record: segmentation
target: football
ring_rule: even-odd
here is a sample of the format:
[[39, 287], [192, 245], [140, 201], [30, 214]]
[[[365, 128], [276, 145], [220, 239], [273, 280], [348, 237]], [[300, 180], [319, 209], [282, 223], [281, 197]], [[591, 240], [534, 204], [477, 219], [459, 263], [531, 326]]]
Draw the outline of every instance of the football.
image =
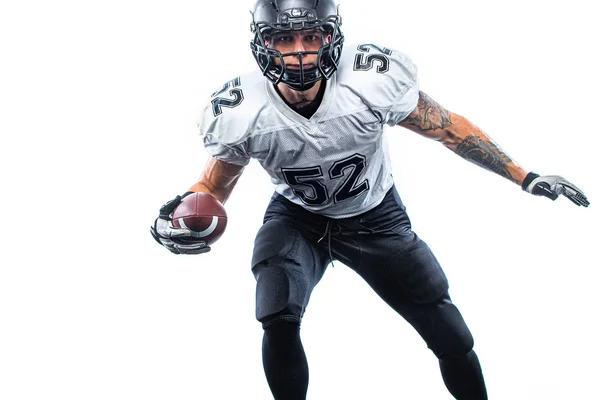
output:
[[174, 211], [172, 218], [174, 227], [179, 228], [186, 228], [192, 230], [192, 238], [199, 238], [204, 241], [209, 245], [217, 241], [223, 234], [227, 224], [227, 214], [222, 204], [210, 194], [197, 192], [183, 198], [181, 202]]

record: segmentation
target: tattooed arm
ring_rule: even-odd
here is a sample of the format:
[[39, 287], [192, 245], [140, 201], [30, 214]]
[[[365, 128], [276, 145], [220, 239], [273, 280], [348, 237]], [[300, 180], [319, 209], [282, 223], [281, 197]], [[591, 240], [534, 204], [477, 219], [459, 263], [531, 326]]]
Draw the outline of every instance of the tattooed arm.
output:
[[439, 141], [451, 150], [465, 159], [508, 179], [520, 185], [522, 189], [534, 195], [544, 196], [554, 200], [562, 194], [577, 205], [586, 207], [590, 204], [583, 192], [570, 182], [558, 175], [541, 176], [533, 172], [528, 173], [519, 166], [490, 139], [483, 131], [463, 117], [446, 110], [423, 92], [419, 92], [419, 99], [416, 109], [406, 118], [398, 124], [431, 139]]
[[426, 137], [439, 141], [451, 150], [465, 159], [521, 185], [528, 173], [519, 166], [505, 153], [479, 128], [463, 117], [446, 110], [423, 92], [419, 92], [419, 98], [417, 108], [406, 118], [398, 124]]

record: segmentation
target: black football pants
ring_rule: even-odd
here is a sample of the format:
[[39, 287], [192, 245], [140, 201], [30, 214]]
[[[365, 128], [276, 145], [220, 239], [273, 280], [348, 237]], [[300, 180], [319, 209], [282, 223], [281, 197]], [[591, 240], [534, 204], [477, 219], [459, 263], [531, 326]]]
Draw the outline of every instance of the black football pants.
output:
[[265, 329], [263, 341], [263, 362], [268, 383], [276, 400], [305, 400], [308, 383], [308, 368], [299, 334], [299, 326], [313, 289], [322, 277], [330, 260], [339, 260], [359, 274], [381, 298], [408, 321], [418, 332], [439, 360], [443, 379], [448, 389], [457, 400], [480, 400], [487, 399], [484, 381], [478, 359], [473, 350], [473, 339], [460, 313], [448, 295], [448, 282], [438, 262], [427, 245], [412, 231], [410, 221], [396, 191], [393, 187], [377, 207], [358, 216], [344, 219], [332, 219], [306, 211], [278, 194], [274, 195], [266, 211], [264, 222], [256, 237], [252, 266], [257, 283], [256, 302], [256, 316]]

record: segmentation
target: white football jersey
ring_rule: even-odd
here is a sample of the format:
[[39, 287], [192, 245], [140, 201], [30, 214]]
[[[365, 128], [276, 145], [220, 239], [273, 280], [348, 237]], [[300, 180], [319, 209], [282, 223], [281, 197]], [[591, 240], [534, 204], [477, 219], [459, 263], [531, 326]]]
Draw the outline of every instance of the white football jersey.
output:
[[384, 124], [395, 125], [411, 113], [417, 105], [419, 91], [416, 67], [407, 56], [399, 52], [369, 44], [361, 45], [345, 45], [338, 69], [326, 83], [323, 99], [318, 109], [309, 120], [291, 109], [278, 94], [272, 84], [259, 71], [233, 79], [215, 93], [201, 114], [198, 124], [207, 151], [214, 157], [225, 162], [243, 166], [252, 158], [256, 159], [270, 176], [277, 192], [310, 211], [334, 218], [345, 218], [363, 213], [378, 205], [392, 185], [391, 166], [383, 133]]

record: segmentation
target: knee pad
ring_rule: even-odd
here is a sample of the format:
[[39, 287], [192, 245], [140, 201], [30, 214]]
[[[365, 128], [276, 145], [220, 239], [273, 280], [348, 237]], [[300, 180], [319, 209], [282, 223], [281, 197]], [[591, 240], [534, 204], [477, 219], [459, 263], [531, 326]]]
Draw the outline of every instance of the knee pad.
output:
[[296, 320], [287, 319], [283, 318], [276, 318], [268, 321], [267, 323], [263, 324], [263, 328], [267, 337], [272, 339], [280, 337], [284, 337], [295, 336], [299, 334], [300, 328], [300, 322]]
[[268, 352], [275, 357], [284, 357], [289, 359], [290, 354], [294, 350], [290, 347], [294, 347], [298, 343], [301, 347], [300, 332], [300, 323], [280, 320], [274, 320], [272, 323], [264, 327], [263, 346], [263, 352]]
[[297, 230], [277, 220], [270, 220], [263, 225], [257, 234], [252, 262], [252, 270], [257, 282], [256, 295], [256, 317], [265, 327], [278, 322], [293, 322], [299, 324], [313, 288], [320, 276], [315, 276], [315, 261], [313, 251]]
[[257, 280], [256, 295], [256, 319], [263, 323], [263, 329], [274, 323], [281, 322], [294, 322], [299, 324], [304, 311], [305, 303], [305, 297], [308, 290], [307, 284], [302, 277], [296, 277], [284, 267], [266, 264], [258, 264], [253, 270]]
[[432, 320], [432, 337], [427, 341], [428, 346], [439, 359], [461, 357], [467, 354], [473, 349], [474, 343], [473, 337], [457, 307], [448, 299], [440, 304], [437, 311]]

